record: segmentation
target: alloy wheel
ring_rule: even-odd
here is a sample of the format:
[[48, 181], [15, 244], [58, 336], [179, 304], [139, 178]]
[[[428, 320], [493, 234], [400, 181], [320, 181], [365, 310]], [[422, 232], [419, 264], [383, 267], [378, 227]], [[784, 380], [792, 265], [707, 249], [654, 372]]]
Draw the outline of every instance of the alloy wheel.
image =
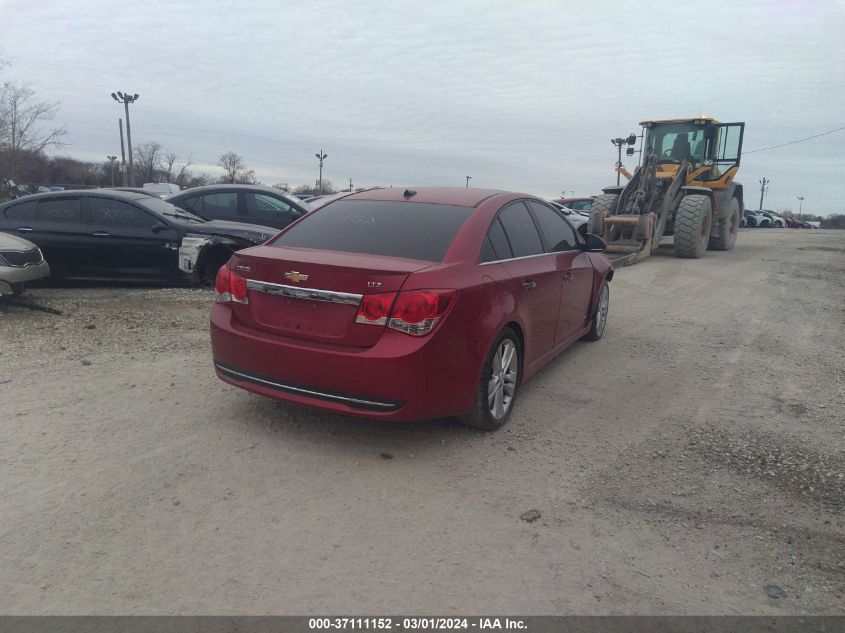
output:
[[504, 418], [511, 406], [516, 388], [518, 369], [518, 355], [516, 346], [512, 340], [506, 338], [501, 343], [492, 359], [491, 368], [491, 373], [488, 385], [488, 405], [491, 416], [498, 420]]

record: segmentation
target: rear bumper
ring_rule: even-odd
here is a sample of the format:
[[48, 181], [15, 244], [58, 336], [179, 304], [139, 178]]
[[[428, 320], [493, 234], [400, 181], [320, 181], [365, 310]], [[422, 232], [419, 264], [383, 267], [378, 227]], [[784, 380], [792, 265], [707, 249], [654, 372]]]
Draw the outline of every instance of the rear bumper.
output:
[[387, 330], [373, 348], [363, 349], [340, 348], [309, 343], [244, 327], [233, 320], [230, 307], [215, 303], [211, 317], [211, 340], [216, 374], [221, 380], [249, 391], [293, 403], [355, 416], [395, 421], [408, 421], [446, 417], [467, 412], [472, 408], [481, 365], [487, 350], [484, 340], [440, 341], [436, 330], [431, 336], [418, 338]]
[[12, 284], [29, 282], [49, 276], [50, 270], [48, 263], [43, 260], [40, 263], [21, 267], [5, 266], [0, 266], [0, 294], [12, 294]]

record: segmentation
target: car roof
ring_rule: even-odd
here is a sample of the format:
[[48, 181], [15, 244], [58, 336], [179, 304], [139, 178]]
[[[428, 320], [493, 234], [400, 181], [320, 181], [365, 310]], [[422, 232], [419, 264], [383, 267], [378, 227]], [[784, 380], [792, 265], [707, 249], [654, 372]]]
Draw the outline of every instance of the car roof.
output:
[[36, 200], [40, 199], [71, 198], [83, 196], [90, 197], [109, 197], [128, 201], [142, 199], [147, 199], [151, 196], [129, 191], [121, 191], [104, 188], [96, 188], [94, 189], [56, 191], [31, 194], [15, 199], [9, 202], [13, 202]]
[[[398, 187], [392, 188], [374, 189], [349, 195], [342, 200], [400, 201], [406, 201], [418, 203], [438, 204], [468, 207], [475, 207], [485, 200], [497, 195], [508, 193], [500, 190], [454, 187]], [[415, 192], [411, 195], [406, 196], [405, 192]]]
[[185, 189], [177, 193], [174, 193], [172, 197], [180, 196], [188, 194], [192, 194], [201, 193], [213, 190], [227, 189], [257, 190], [295, 198], [293, 194], [280, 189], [262, 185], [236, 184], [212, 184]]

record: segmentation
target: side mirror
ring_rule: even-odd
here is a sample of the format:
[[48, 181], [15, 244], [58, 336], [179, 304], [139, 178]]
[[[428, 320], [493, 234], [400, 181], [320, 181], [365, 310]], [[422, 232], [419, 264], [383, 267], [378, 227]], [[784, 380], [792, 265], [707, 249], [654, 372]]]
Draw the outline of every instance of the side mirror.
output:
[[157, 234], [157, 233], [168, 228], [168, 226], [163, 223], [159, 221], [157, 221], [151, 228], [152, 232]]
[[605, 240], [599, 236], [591, 233], [587, 234], [585, 250], [589, 252], [604, 252], [607, 247]]

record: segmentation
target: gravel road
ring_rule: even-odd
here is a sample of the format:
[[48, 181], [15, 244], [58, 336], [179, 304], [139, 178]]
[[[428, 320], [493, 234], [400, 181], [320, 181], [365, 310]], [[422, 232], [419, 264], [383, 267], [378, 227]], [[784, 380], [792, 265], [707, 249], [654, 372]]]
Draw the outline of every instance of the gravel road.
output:
[[482, 434], [448, 421], [388, 425], [295, 408], [227, 386], [212, 374], [207, 337], [209, 290], [127, 288], [36, 288], [27, 299], [58, 314], [7, 301], [0, 305], [0, 612], [10, 614], [303, 614], [307, 613], [748, 614], [845, 613], [845, 395], [843, 391], [845, 324], [845, 231], [742, 230], [735, 250], [692, 261], [674, 259], [665, 246], [651, 260], [616, 271], [606, 335], [599, 343], [577, 343], [526, 385], [510, 423], [496, 434]]

